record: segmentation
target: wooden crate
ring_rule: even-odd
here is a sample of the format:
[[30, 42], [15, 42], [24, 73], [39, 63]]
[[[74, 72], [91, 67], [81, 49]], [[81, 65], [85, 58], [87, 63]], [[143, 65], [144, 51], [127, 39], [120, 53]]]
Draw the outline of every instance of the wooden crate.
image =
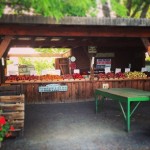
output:
[[9, 85], [6, 84], [1, 86], [0, 87], [0, 96], [11, 95], [18, 95], [22, 94], [22, 90], [20, 85], [11, 85], [7, 84]]
[[13, 133], [13, 136], [20, 135], [20, 134], [23, 135], [24, 126], [25, 110], [25, 97], [22, 93], [22, 95], [16, 95], [4, 96], [0, 96], [0, 110], [2, 110], [2, 113], [1, 111], [0, 115], [4, 116], [9, 123], [14, 126], [15, 130]]

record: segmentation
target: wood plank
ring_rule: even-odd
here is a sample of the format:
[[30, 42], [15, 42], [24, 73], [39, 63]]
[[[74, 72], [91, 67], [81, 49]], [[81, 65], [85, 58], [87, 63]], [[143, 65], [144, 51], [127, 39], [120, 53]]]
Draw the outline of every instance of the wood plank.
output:
[[120, 81], [119, 82], [119, 88], [121, 88], [125, 87], [125, 82], [126, 81], [122, 80]]
[[132, 87], [132, 83], [131, 80], [128, 80], [127, 82], [126, 80], [125, 87], [131, 88]]
[[119, 87], [119, 84], [118, 80], [114, 80], [112, 83], [112, 88], [116, 88]]
[[5, 113], [1, 113], [1, 115], [5, 116], [7, 120], [20, 120], [21, 118], [21, 120], [25, 118], [25, 113], [23, 112], [7, 112]]
[[2, 103], [2, 105], [0, 102], [0, 108], [4, 111], [2, 112], [9, 111], [24, 111], [25, 110], [24, 103], [21, 103], [17, 104], [19, 103], [15, 104], [6, 104]]
[[137, 83], [138, 88], [137, 86], [137, 88], [143, 90], [144, 88], [144, 81], [142, 80], [138, 80]]
[[[64, 55], [60, 54], [55, 54], [45, 53], [31, 54], [17, 54], [11, 53], [13, 54], [8, 54], [8, 57], [61, 57]], [[30, 42], [31, 42], [31, 41], [30, 40]]]
[[87, 100], [91, 99], [94, 95], [93, 90], [93, 82], [92, 81], [88, 81], [84, 83], [87, 83], [85, 84], [86, 90], [86, 100]]
[[[24, 35], [29, 36], [60, 36], [65, 36], [86, 37], [84, 36], [91, 37], [132, 37], [148, 37], [149, 39], [149, 34], [150, 30], [149, 28], [141, 27], [137, 28], [133, 27], [126, 28], [119, 26], [114, 27], [112, 26], [108, 28], [109, 27], [103, 26], [98, 26], [95, 28], [92, 27], [94, 26], [76, 26], [78, 27], [70, 26], [51, 26], [51, 30], [47, 30], [47, 25], [40, 25], [35, 27], [35, 25], [31, 30], [31, 26], [25, 25], [25, 24], [20, 26], [13, 24], [11, 24], [11, 29], [10, 27], [10, 23], [9, 25], [5, 24], [0, 24], [0, 33], [1, 35], [24, 36]], [[32, 33], [31, 31], [32, 29]]]
[[150, 43], [148, 38], [141, 38], [142, 41], [147, 51], [148, 51], [148, 47], [150, 46]]
[[[0, 58], [2, 58], [10, 43], [12, 38], [12, 36], [7, 36], [9, 35], [5, 36], [3, 40], [0, 45]], [[4, 33], [4, 35], [5, 35], [5, 34]]]
[[72, 96], [71, 97], [71, 101], [76, 101], [76, 85], [75, 87], [76, 82], [72, 82], [72, 83], [71, 87], [72, 86], [71, 90]]
[[86, 87], [85, 82], [80, 82], [78, 83], [79, 85], [79, 92], [78, 90], [79, 94], [79, 100], [81, 101], [82, 100], [83, 101], [85, 97], [86, 93]]
[[8, 102], [15, 103], [23, 103], [25, 101], [25, 97], [22, 93], [22, 95], [18, 95], [6, 96], [0, 96], [0, 102], [1, 102], [10, 103]]
[[150, 80], [145, 80], [144, 83], [144, 90], [149, 91], [150, 91]]
[[24, 120], [13, 120], [8, 122], [10, 123], [10, 124], [14, 126], [15, 130], [16, 129], [20, 128], [18, 129], [24, 128]]
[[138, 81], [136, 80], [132, 80], [131, 83], [131, 87], [134, 88], [138, 89]]
[[64, 102], [68, 102], [72, 100], [72, 82], [69, 82], [65, 84], [68, 86], [68, 91], [64, 94], [66, 94], [66, 101]]

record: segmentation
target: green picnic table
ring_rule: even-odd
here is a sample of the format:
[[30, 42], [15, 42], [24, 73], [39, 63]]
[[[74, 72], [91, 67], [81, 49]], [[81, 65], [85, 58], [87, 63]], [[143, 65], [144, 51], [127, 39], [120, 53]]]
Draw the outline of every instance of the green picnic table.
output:
[[[148, 101], [150, 101], [150, 92], [136, 89], [130, 88], [112, 88], [108, 89], [96, 89], [95, 92], [95, 97], [96, 109], [96, 113], [98, 112], [99, 104], [101, 109], [102, 109], [105, 98], [109, 98], [118, 101], [124, 117], [125, 119], [126, 127], [127, 131], [130, 131], [130, 119], [132, 115], [141, 102]], [[131, 106], [132, 103], [132, 108]]]

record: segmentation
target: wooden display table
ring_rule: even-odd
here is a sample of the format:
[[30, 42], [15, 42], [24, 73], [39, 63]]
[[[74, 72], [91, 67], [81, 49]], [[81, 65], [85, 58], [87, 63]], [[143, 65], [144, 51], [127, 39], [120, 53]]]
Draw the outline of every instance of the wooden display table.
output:
[[[109, 98], [110, 98], [119, 102], [124, 118], [125, 118], [127, 131], [130, 131], [130, 119], [132, 115], [140, 103], [146, 101], [150, 101], [150, 92], [136, 89], [132, 88], [112, 88], [108, 89], [96, 89], [95, 92], [96, 109], [96, 112], [98, 112], [98, 106], [99, 102], [101, 102], [101, 106], [103, 106], [104, 101], [106, 97]], [[134, 108], [131, 111], [131, 102], [135, 104]], [[126, 105], [126, 108], [123, 107], [123, 103], [127, 104]], [[101, 97], [100, 101], [98, 101], [99, 97], [100, 95]]]

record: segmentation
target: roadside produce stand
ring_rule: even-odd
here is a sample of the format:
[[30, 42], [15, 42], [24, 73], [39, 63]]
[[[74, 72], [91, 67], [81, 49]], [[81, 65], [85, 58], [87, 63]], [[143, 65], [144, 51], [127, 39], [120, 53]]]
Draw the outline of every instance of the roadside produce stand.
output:
[[[125, 88], [125, 87], [138, 89], [150, 91], [150, 78], [144, 76], [143, 78], [109, 78], [111, 79], [105, 78], [95, 78], [91, 80], [90, 78], [73, 78], [65, 79], [64, 80], [62, 76], [57, 77], [57, 79], [51, 76], [51, 79], [47, 77], [44, 76], [37, 80], [38, 76], [34, 81], [32, 76], [32, 80], [27, 80], [27, 76], [25, 80], [6, 80], [5, 82], [6, 84], [15, 85], [20, 85], [23, 93], [25, 94], [27, 104], [33, 103], [52, 103], [67, 102], [71, 102], [86, 101], [93, 100], [94, 95], [94, 91], [98, 88], [102, 88], [106, 84], [111, 88]], [[50, 85], [51, 84], [67, 85], [67, 90], [65, 91], [58, 91], [40, 92], [39, 89], [42, 86]]]
[[[121, 109], [126, 123], [126, 127], [127, 131], [130, 131], [130, 119], [132, 115], [138, 106], [141, 102], [150, 101], [150, 92], [141, 90], [139, 90], [132, 88], [112, 88], [108, 89], [96, 89], [95, 92], [96, 111], [97, 113], [98, 111], [98, 105], [100, 104], [102, 109], [105, 98], [110, 98], [116, 101], [118, 101], [119, 104]], [[99, 98], [100, 95], [101, 97], [100, 101], [98, 100]], [[132, 102], [132, 106], [133, 106], [134, 103], [134, 107], [130, 107]], [[125, 106], [123, 105], [124, 103], [125, 105]]]

